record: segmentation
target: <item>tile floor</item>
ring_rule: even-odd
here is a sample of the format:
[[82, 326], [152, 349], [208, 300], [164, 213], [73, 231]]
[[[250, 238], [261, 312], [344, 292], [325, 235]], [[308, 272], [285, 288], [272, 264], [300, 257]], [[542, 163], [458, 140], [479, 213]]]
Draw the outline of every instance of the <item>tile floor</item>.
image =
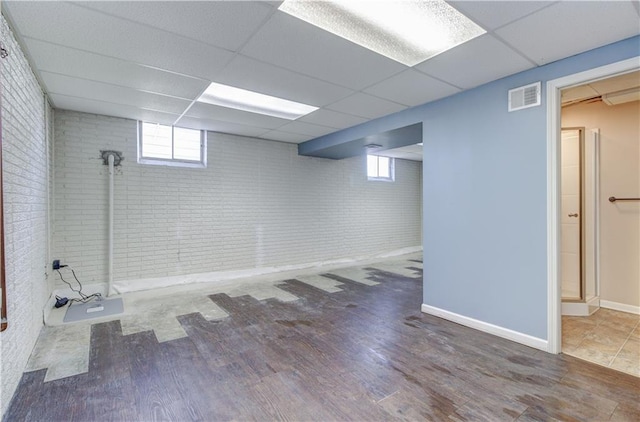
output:
[[640, 315], [633, 314], [601, 308], [592, 315], [587, 317], [562, 316], [562, 347], [563, 353], [640, 377]]

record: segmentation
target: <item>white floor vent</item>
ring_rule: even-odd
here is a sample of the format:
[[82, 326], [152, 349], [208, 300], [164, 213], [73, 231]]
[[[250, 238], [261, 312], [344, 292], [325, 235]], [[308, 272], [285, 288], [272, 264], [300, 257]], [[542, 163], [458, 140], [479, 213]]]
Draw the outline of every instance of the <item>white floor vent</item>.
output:
[[512, 89], [508, 91], [508, 110], [509, 112], [531, 107], [538, 106], [541, 104], [541, 82], [537, 82], [532, 84]]

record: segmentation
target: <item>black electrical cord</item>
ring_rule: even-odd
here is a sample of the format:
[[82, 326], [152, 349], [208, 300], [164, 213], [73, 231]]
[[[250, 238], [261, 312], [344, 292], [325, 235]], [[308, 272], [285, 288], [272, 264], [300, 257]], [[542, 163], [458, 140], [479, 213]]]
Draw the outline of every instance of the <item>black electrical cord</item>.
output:
[[68, 301], [69, 307], [73, 302], [86, 303], [90, 301], [95, 298], [100, 300], [102, 296], [100, 293], [96, 293], [89, 295], [84, 294], [82, 291], [83, 287], [81, 283], [77, 277], [74, 270], [70, 267], [64, 266], [69, 268], [72, 273], [74, 278], [78, 284], [79, 290], [74, 289], [71, 283], [70, 283], [63, 278], [62, 274], [59, 269], [56, 269], [62, 281], [69, 286], [72, 291], [78, 293], [81, 299], [73, 298]]

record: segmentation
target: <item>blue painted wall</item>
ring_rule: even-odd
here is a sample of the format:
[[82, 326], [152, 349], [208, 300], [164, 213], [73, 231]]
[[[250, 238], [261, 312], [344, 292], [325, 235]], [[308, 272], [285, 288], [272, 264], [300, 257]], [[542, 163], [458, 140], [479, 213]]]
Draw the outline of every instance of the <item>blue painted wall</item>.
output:
[[546, 123], [544, 107], [531, 108], [512, 113], [507, 112], [507, 89], [539, 80], [540, 76], [530, 75], [524, 79], [511, 78], [487, 85], [429, 107], [425, 114], [423, 173], [424, 221], [424, 276], [423, 303], [466, 316], [538, 337], [546, 338]]
[[[546, 81], [640, 55], [640, 36], [630, 39], [496, 81], [452, 97], [420, 107], [424, 125], [423, 197], [424, 201], [424, 276], [423, 303], [539, 338], [547, 339], [547, 118], [544, 86]], [[542, 80], [543, 89], [542, 106], [509, 113], [507, 109], [507, 93], [509, 89]]]
[[[634, 57], [640, 56], [640, 37], [634, 37], [604, 47], [517, 74], [447, 98], [410, 109], [310, 141], [316, 149], [319, 143], [329, 146], [408, 124], [422, 121], [424, 134], [423, 185], [423, 210], [424, 276], [423, 303], [542, 339], [547, 339], [547, 227], [546, 132], [547, 128], [545, 82], [553, 79]], [[507, 112], [507, 90], [542, 80], [543, 105], [511, 113]]]

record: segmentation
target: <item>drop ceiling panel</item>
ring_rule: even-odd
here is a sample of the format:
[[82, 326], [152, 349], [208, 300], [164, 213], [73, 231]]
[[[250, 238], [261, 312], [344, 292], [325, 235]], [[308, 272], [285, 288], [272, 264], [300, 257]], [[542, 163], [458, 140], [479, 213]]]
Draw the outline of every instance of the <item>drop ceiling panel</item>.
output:
[[300, 20], [278, 11], [256, 34], [240, 52], [245, 55], [351, 89], [358, 90], [398, 73], [407, 68], [405, 66]]
[[562, 98], [562, 102], [569, 102], [589, 98], [594, 98], [600, 95], [592, 88], [588, 85], [582, 85], [572, 88], [562, 90], [561, 94]]
[[331, 110], [324, 109], [320, 109], [296, 120], [302, 122], [307, 122], [323, 126], [331, 127], [337, 129], [341, 129], [353, 126], [367, 121], [367, 119], [349, 114], [336, 112]]
[[328, 106], [329, 109], [340, 112], [353, 114], [359, 116], [371, 119], [390, 114], [407, 108], [406, 106], [393, 102], [362, 93], [357, 93]]
[[101, 101], [110, 103], [119, 104], [155, 110], [167, 113], [179, 115], [190, 105], [191, 101], [183, 99], [144, 92], [128, 88], [81, 79], [45, 72], [41, 72], [42, 78], [47, 88], [49, 94], [64, 94], [64, 95]]
[[325, 135], [331, 133], [335, 131], [335, 129], [329, 127], [317, 125], [296, 120], [286, 124], [278, 128], [279, 131], [291, 133], [296, 134], [306, 135], [315, 137]]
[[110, 103], [83, 98], [78, 98], [64, 95], [52, 94], [50, 98], [56, 108], [60, 109], [77, 111], [136, 120], [148, 121], [162, 124], [171, 125], [179, 117], [178, 115], [143, 109], [131, 106]]
[[197, 103], [179, 123], [191, 127], [205, 127], [210, 130], [247, 136], [267, 136], [284, 142], [296, 142], [349, 127], [457, 92], [456, 88], [467, 89], [532, 67], [626, 38], [640, 32], [638, 23], [640, 8], [632, 1], [602, 2], [544, 2], [530, 1], [452, 2], [456, 7], [492, 32], [439, 55], [412, 69], [276, 10], [280, 2], [110, 2], [92, 3], [3, 1], [3, 14], [9, 18], [35, 69], [56, 107], [169, 124], [175, 123], [188, 100], [195, 99], [212, 80], [324, 108], [294, 121]]
[[426, 103], [462, 91], [458, 88], [411, 69], [407, 70], [371, 87], [367, 88], [364, 92], [398, 103], [408, 106], [414, 106]]
[[562, 90], [562, 100], [563, 104], [598, 97], [602, 95], [628, 90], [640, 87], [640, 71], [636, 71], [592, 82], [588, 84], [578, 86]]
[[195, 98], [201, 94], [210, 83], [205, 80], [192, 78], [129, 62], [41, 41], [27, 38], [25, 44], [30, 54], [34, 59], [34, 64], [38, 70], [61, 74], [118, 85], [131, 88], [184, 98]]
[[600, 94], [612, 93], [638, 87], [640, 84], [640, 72], [633, 72], [606, 79], [594, 82], [589, 84], [594, 90]]
[[184, 2], [174, 1], [92, 1], [79, 3], [86, 7], [146, 25], [188, 37], [205, 43], [215, 45], [233, 51], [238, 50], [259, 27], [262, 23], [275, 9], [271, 6], [260, 2], [238, 1], [222, 1], [208, 2], [198, 1], [190, 2], [186, 8]]
[[219, 75], [216, 80], [222, 83], [310, 105], [320, 107], [352, 94], [354, 91], [282, 68], [239, 55], [238, 54], [231, 62]]
[[639, 34], [640, 30], [638, 13], [630, 1], [598, 1], [588, 2], [560, 2], [532, 14], [514, 23], [499, 29], [495, 32], [507, 42], [540, 65], [548, 63]]
[[211, 78], [230, 61], [233, 55], [231, 52], [199, 42], [177, 36], [171, 33], [110, 16], [68, 3], [56, 2], [13, 2], [5, 5], [23, 36], [44, 40], [54, 43], [176, 72], [207, 79]]
[[291, 143], [295, 143], [297, 144], [303, 142], [312, 138], [311, 136], [307, 135], [303, 135], [284, 132], [275, 130], [277, 131], [271, 131], [264, 134], [261, 137], [266, 139], [283, 142]]
[[234, 134], [236, 135], [254, 137], [258, 137], [270, 130], [261, 128], [211, 119], [196, 118], [187, 116], [183, 116], [176, 124], [176, 126], [194, 129], [207, 130], [215, 132]]
[[213, 105], [209, 104], [196, 102], [186, 113], [187, 116], [228, 122], [267, 129], [275, 129], [289, 122], [289, 120], [253, 113]]
[[445, 52], [416, 66], [417, 70], [446, 81], [453, 85], [467, 89], [534, 67], [533, 63], [518, 54], [512, 49], [491, 35], [483, 35], [461, 45], [454, 49]]
[[554, 3], [553, 1], [470, 1], [448, 1], [448, 3], [474, 21], [488, 30], [494, 30]]

